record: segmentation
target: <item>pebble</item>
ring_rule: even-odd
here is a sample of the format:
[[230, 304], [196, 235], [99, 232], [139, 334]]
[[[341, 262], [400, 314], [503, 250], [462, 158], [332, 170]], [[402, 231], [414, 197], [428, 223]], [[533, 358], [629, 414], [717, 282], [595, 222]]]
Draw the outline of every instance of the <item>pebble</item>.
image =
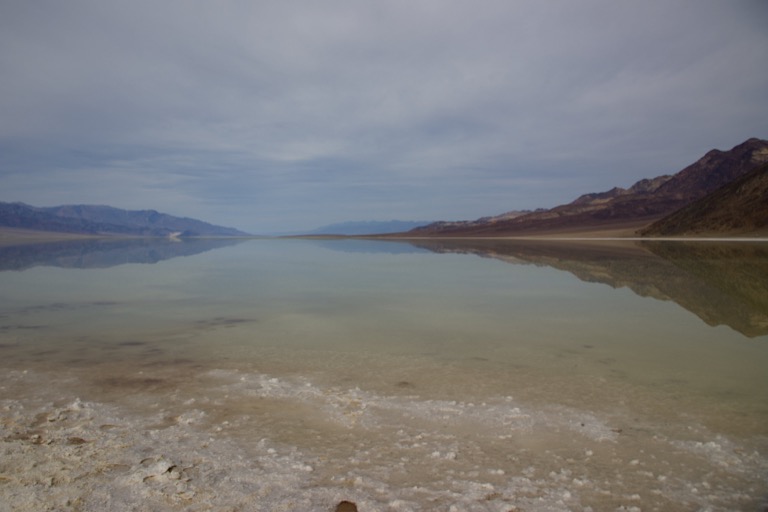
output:
[[335, 508], [335, 512], [358, 512], [358, 508], [354, 502], [344, 500], [339, 503]]

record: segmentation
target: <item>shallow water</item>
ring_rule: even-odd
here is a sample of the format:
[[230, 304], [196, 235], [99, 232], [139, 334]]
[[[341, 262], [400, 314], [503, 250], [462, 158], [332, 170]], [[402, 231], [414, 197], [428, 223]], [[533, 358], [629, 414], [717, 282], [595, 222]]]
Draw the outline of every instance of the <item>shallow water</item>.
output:
[[[96, 510], [106, 502], [119, 511], [140, 502], [171, 509], [330, 510], [344, 498], [367, 510], [759, 510], [768, 496], [768, 248], [765, 244], [570, 243], [253, 240], [237, 244], [208, 242], [66, 245], [0, 252], [0, 353], [4, 451], [0, 463], [0, 497], [22, 509], [58, 500], [62, 509]], [[44, 469], [58, 476], [43, 486], [37, 472], [60, 458], [78, 463]], [[12, 465], [33, 457], [40, 460], [25, 479]]]

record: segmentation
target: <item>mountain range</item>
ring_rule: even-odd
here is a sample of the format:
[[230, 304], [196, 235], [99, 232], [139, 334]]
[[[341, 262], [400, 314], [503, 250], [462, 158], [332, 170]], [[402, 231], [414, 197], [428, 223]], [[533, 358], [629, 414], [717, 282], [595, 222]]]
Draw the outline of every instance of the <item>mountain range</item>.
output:
[[0, 203], [0, 227], [38, 231], [87, 235], [109, 235], [155, 237], [177, 236], [182, 237], [207, 236], [244, 236], [248, 234], [236, 229], [215, 225], [195, 219], [177, 217], [152, 210], [125, 210], [107, 206], [85, 205], [67, 205], [51, 207], [36, 207], [21, 203]]
[[[631, 233], [658, 221], [698, 201], [699, 207], [686, 215], [670, 221], [675, 225], [674, 232], [658, 223], [656, 228], [640, 231], [644, 235], [661, 234], [661, 229], [666, 234], [685, 235], [697, 233], [720, 234], [745, 233], [765, 229], [768, 212], [768, 198], [765, 191], [765, 167], [760, 166], [768, 162], [768, 141], [755, 138], [751, 138], [727, 151], [712, 149], [697, 161], [673, 175], [664, 175], [639, 181], [627, 189], [616, 187], [607, 191], [582, 195], [569, 203], [549, 209], [541, 209], [531, 212], [513, 212], [495, 217], [486, 217], [473, 221], [451, 222], [438, 222], [412, 230], [407, 234], [414, 236], [519, 236], [538, 234], [580, 232], [591, 230], [623, 229]], [[706, 210], [708, 217], [697, 220]], [[724, 217], [731, 219], [725, 223]]]
[[[646, 236], [732, 235], [739, 234], [751, 236], [768, 234], [768, 141], [752, 138], [726, 151], [712, 149], [697, 161], [675, 174], [642, 179], [628, 188], [615, 187], [607, 191], [584, 194], [569, 203], [548, 209], [515, 210], [470, 221], [442, 221], [429, 223], [401, 221], [377, 222], [350, 222], [326, 226], [306, 234], [354, 236], [377, 234], [388, 236], [429, 237], [480, 237], [583, 234], [589, 232], [625, 236], [635, 234]], [[249, 236], [245, 232], [189, 218], [181, 218], [151, 210], [124, 210], [108, 206], [72, 205], [36, 207], [21, 203], [0, 203], [0, 228], [99, 236], [108, 235], [152, 237]]]

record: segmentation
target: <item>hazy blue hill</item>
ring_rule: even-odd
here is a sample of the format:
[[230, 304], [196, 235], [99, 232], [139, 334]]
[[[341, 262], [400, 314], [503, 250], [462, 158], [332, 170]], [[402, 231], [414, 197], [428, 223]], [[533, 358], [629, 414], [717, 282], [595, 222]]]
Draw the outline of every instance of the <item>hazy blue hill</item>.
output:
[[174, 233], [179, 233], [183, 236], [242, 236], [248, 234], [236, 229], [215, 225], [194, 219], [177, 217], [151, 210], [126, 210], [100, 205], [67, 205], [52, 207], [36, 207], [20, 203], [0, 203], [0, 227], [42, 231], [96, 235], [149, 236], [167, 236]]

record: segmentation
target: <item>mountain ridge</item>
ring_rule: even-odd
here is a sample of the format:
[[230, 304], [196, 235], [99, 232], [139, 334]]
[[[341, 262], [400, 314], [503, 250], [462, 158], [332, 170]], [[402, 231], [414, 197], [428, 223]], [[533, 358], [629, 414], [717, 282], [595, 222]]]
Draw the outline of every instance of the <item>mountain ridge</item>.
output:
[[718, 234], [724, 233], [737, 234], [754, 232], [768, 234], [768, 164], [763, 164], [737, 179], [641, 230], [640, 234], [644, 236], [676, 236]]
[[49, 207], [37, 207], [18, 202], [10, 203], [0, 202], [0, 226], [14, 229], [99, 236], [134, 236], [157, 237], [176, 236], [183, 237], [206, 236], [247, 236], [248, 234], [233, 228], [215, 225], [199, 220], [186, 217], [178, 217], [152, 210], [125, 210], [103, 205], [64, 205]]
[[641, 179], [627, 189], [616, 187], [607, 191], [585, 194], [568, 203], [548, 209], [538, 210], [508, 219], [489, 217], [476, 220], [447, 223], [435, 223], [407, 232], [412, 236], [489, 236], [534, 235], [543, 233], [583, 229], [600, 229], [609, 226], [634, 223], [639, 228], [652, 223], [719, 189], [758, 166], [768, 161], [768, 141], [755, 138], [751, 138], [727, 151], [715, 149], [709, 151], [695, 162], [674, 174]]

